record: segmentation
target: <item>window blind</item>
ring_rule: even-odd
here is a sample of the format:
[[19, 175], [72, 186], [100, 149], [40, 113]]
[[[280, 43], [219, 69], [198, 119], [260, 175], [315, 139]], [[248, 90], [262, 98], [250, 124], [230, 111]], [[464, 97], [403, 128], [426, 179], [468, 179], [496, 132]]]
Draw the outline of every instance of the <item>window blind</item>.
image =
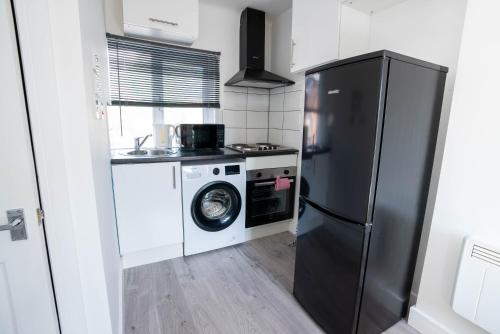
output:
[[110, 75], [110, 89], [111, 101], [113, 105], [149, 106], [164, 107], [195, 107], [220, 108], [219, 94], [220, 78], [219, 68], [220, 60], [220, 53], [147, 41], [138, 39], [107, 34]]

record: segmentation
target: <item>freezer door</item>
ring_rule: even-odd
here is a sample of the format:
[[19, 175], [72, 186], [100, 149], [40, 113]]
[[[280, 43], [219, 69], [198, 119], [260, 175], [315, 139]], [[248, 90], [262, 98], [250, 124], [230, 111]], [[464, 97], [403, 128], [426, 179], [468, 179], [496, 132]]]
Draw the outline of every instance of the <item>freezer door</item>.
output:
[[311, 74], [306, 77], [304, 128], [304, 136], [302, 162], [301, 194], [338, 215], [359, 222], [366, 222], [375, 149], [379, 104], [382, 84], [383, 62], [382, 57], [370, 60], [354, 63], [332, 68]]
[[364, 226], [344, 221], [330, 216], [315, 208], [301, 199], [302, 215], [299, 221], [296, 255], [294, 283], [294, 296], [315, 321], [328, 333], [334, 333], [343, 334], [352, 333], [355, 328], [357, 316], [360, 278], [362, 274], [367, 237], [369, 233]]

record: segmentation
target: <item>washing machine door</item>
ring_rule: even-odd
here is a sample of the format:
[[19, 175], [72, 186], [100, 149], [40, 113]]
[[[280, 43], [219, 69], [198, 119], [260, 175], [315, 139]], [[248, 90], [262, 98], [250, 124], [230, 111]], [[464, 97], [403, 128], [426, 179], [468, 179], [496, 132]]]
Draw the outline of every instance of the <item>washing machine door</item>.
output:
[[198, 191], [194, 197], [192, 202], [191, 211], [193, 219], [197, 226], [203, 230], [213, 232], [220, 231], [228, 227], [235, 221], [239, 214], [242, 206], [240, 193], [232, 184], [222, 181], [218, 181], [207, 184]]

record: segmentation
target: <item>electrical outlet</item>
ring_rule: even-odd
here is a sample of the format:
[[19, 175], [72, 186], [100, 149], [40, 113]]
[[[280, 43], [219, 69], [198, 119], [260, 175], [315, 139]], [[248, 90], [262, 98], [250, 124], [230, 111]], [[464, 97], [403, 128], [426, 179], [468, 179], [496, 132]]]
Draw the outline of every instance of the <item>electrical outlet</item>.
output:
[[102, 86], [101, 72], [102, 74], [101, 61], [99, 56], [95, 51], [92, 55], [93, 59], [93, 63], [94, 85], [94, 89], [95, 111], [95, 118], [98, 120], [104, 119], [106, 111], [106, 103]]

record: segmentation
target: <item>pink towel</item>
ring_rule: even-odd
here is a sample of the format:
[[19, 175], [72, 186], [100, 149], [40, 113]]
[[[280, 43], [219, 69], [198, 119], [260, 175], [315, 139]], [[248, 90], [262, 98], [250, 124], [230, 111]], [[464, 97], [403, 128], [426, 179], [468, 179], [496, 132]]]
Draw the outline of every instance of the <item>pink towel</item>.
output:
[[275, 189], [276, 191], [285, 190], [290, 188], [290, 180], [287, 178], [282, 178], [279, 176], [277, 176], [275, 182]]

